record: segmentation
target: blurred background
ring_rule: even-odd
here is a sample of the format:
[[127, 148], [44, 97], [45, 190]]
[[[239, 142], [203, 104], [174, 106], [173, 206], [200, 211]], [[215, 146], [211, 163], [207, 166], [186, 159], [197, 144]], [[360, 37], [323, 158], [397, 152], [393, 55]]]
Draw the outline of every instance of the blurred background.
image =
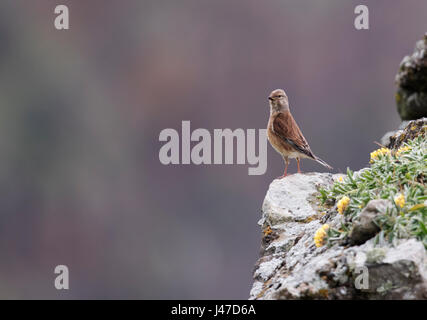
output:
[[[370, 11], [370, 31], [357, 31], [354, 27], [354, 8], [360, 1], [274, 0], [220, 0], [144, 1], [134, 0], [50, 1], [1, 0], [0, 8], [0, 298], [38, 298], [247, 299], [252, 282], [252, 269], [259, 252], [261, 232], [257, 224], [263, 199], [270, 182], [283, 172], [283, 160], [268, 145], [268, 169], [264, 176], [248, 176], [247, 165], [186, 165], [164, 166], [159, 162], [159, 132], [171, 127], [181, 132], [181, 120], [190, 120], [192, 129], [237, 128], [265, 128], [269, 114], [267, 96], [274, 88], [284, 88], [289, 96], [292, 112], [315, 153], [333, 166], [336, 172], [344, 172], [348, 166], [355, 170], [367, 165], [370, 153], [383, 134], [399, 125], [394, 99], [394, 76], [404, 55], [412, 53], [415, 43], [427, 30], [427, 2], [414, 0], [400, 1], [365, 1]], [[54, 7], [64, 3], [70, 8], [70, 30], [60, 32], [54, 28]], [[54, 267], [60, 264], [68, 265], [70, 272], [70, 290], [57, 291], [54, 286]], [[324, 171], [317, 163], [306, 160], [301, 164], [304, 171]], [[293, 162], [290, 171], [297, 170]]]

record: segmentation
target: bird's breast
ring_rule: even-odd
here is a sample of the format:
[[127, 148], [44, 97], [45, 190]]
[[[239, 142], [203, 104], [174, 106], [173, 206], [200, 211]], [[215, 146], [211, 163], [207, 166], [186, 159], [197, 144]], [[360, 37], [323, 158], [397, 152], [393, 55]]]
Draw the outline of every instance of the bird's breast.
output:
[[293, 148], [287, 143], [280, 138], [274, 131], [273, 126], [273, 122], [274, 118], [270, 117], [267, 128], [267, 137], [272, 147], [279, 153], [284, 156], [289, 156], [293, 150]]

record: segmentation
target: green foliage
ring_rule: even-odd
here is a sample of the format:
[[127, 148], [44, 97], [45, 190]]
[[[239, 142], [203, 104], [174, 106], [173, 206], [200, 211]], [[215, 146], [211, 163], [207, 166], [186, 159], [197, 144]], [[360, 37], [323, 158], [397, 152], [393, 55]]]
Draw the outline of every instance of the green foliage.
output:
[[322, 204], [326, 206], [338, 201], [345, 196], [349, 197], [350, 201], [343, 213], [343, 218], [339, 230], [330, 228], [328, 232], [328, 243], [332, 244], [346, 237], [351, 229], [353, 223], [368, 202], [373, 199], [388, 199], [393, 203], [393, 207], [380, 217], [376, 222], [380, 229], [375, 239], [376, 244], [386, 241], [392, 243], [397, 239], [414, 237], [423, 242], [427, 249], [427, 192], [425, 184], [427, 179], [427, 143], [423, 134], [411, 140], [397, 151], [390, 152], [372, 152], [371, 157], [371, 167], [363, 170], [356, 175], [348, 168], [347, 174], [342, 181], [337, 181], [328, 189], [321, 189], [319, 198]]

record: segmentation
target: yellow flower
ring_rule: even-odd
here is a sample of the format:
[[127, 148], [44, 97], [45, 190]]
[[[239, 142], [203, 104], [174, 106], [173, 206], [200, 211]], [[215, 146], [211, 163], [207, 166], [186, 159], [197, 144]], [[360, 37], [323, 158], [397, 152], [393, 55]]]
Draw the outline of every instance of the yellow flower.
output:
[[314, 240], [316, 247], [319, 247], [323, 246], [324, 242], [324, 240], [327, 234], [327, 230], [329, 229], [329, 225], [328, 224], [324, 224], [322, 227], [317, 230], [314, 236]]
[[341, 176], [339, 176], [338, 179], [339, 182], [343, 182], [343, 177]]
[[394, 199], [395, 204], [400, 207], [401, 207], [402, 209], [405, 204], [405, 198], [403, 194], [401, 193], [397, 195], [396, 195]]
[[341, 198], [337, 204], [338, 211], [341, 215], [346, 210], [349, 204], [350, 200], [350, 198], [346, 196], [345, 196]]
[[378, 156], [381, 156], [386, 155], [391, 153], [390, 149], [386, 148], [380, 148], [370, 153], [370, 163], [372, 163], [380, 157]]
[[411, 147], [409, 146], [402, 146], [404, 147], [400, 147], [396, 152], [396, 155], [397, 157], [400, 156], [401, 153], [404, 152], [411, 150]]

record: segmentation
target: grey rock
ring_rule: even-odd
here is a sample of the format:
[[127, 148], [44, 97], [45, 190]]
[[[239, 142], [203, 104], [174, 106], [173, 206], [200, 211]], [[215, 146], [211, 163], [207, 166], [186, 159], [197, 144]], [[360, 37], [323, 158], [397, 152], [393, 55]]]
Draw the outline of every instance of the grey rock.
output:
[[354, 222], [353, 227], [349, 235], [351, 245], [352, 244], [361, 244], [365, 242], [377, 234], [380, 230], [375, 221], [380, 215], [385, 214], [388, 208], [391, 208], [392, 204], [390, 201], [381, 199], [370, 200], [369, 202], [359, 215], [358, 220]]
[[322, 185], [324, 186], [331, 183], [333, 179], [331, 174], [307, 173], [309, 174], [295, 174], [288, 176], [284, 179], [275, 179], [270, 185], [262, 207], [263, 216], [260, 221], [260, 225], [266, 223], [271, 226], [277, 225], [282, 223], [294, 221], [303, 221], [318, 214], [313, 195], [317, 193], [317, 187]]
[[379, 261], [373, 261], [369, 259], [370, 254], [372, 257], [372, 251], [378, 252], [379, 248], [371, 248], [360, 262], [369, 270], [369, 288], [364, 290], [368, 297], [372, 299], [427, 299], [427, 266], [426, 251], [422, 243], [414, 239], [401, 240], [397, 246], [393, 247], [383, 247]]

